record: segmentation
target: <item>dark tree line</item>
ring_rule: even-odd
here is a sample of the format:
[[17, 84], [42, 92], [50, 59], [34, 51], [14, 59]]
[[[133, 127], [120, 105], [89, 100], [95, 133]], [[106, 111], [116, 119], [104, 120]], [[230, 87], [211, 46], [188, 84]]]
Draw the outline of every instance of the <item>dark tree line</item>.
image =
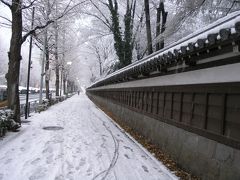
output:
[[108, 4], [107, 5], [111, 15], [111, 19], [110, 30], [112, 31], [115, 43], [114, 44], [115, 50], [120, 62], [118, 68], [121, 68], [131, 64], [132, 60], [133, 43], [133, 27], [135, 12], [136, 4], [136, 0], [131, 0], [131, 2], [127, 0], [127, 3], [126, 12], [124, 16], [124, 26], [125, 24], [124, 34], [121, 30], [119, 19], [118, 4], [117, 0], [111, 1], [113, 0], [108, 0]]

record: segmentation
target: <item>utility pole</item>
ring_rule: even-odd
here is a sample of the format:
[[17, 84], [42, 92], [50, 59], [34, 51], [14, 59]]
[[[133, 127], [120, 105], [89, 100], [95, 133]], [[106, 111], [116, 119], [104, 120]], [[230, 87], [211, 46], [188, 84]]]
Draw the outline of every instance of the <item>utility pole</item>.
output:
[[[29, 98], [29, 89], [30, 73], [31, 66], [32, 60], [31, 62], [32, 50], [32, 36], [34, 35], [31, 35], [30, 38], [29, 53], [28, 69], [27, 84], [26, 102], [25, 109], [25, 119], [27, 119], [29, 114], [29, 109], [27, 108], [29, 108], [28, 104]], [[32, 28], [33, 30], [34, 23], [34, 19], [35, 7], [33, 7], [32, 14], [31, 30]]]

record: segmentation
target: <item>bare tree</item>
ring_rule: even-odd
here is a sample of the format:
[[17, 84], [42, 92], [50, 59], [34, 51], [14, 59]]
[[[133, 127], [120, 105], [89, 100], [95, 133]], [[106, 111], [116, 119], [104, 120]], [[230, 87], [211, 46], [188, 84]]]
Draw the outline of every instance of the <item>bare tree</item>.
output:
[[[100, 39], [100, 40], [92, 42], [91, 43], [88, 47], [90, 47], [89, 48], [95, 56], [97, 60], [99, 68], [99, 73], [100, 77], [104, 75], [104, 71], [108, 68], [106, 64], [106, 63], [110, 56], [112, 56], [111, 42], [107, 42], [106, 40]], [[108, 64], [110, 63], [109, 61]]]

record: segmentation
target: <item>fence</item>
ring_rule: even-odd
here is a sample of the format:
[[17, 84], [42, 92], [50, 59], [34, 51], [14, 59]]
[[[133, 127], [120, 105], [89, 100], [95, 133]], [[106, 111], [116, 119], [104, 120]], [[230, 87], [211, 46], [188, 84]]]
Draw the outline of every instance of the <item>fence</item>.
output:
[[[56, 97], [57, 98], [52, 98], [50, 102], [50, 105], [57, 104], [55, 103], [61, 102], [68, 98], [72, 97], [75, 93], [72, 93], [66, 96]], [[37, 101], [33, 101], [29, 102], [28, 108], [29, 108], [28, 112], [31, 113], [33, 112], [37, 112], [37, 108], [39, 107], [39, 101], [35, 100]], [[20, 113], [22, 117], [23, 115], [24, 117], [25, 113], [26, 104], [20, 104]], [[0, 110], [5, 109], [7, 109], [7, 107], [4, 107], [0, 108]]]

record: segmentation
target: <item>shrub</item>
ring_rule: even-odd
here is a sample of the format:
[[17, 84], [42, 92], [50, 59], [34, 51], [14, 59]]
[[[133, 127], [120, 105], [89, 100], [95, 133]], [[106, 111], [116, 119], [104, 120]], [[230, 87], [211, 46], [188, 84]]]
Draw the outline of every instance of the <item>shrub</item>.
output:
[[8, 110], [0, 110], [0, 137], [4, 136], [7, 131], [15, 131], [22, 126], [20, 124], [15, 122], [13, 118], [13, 111], [6, 109]]

